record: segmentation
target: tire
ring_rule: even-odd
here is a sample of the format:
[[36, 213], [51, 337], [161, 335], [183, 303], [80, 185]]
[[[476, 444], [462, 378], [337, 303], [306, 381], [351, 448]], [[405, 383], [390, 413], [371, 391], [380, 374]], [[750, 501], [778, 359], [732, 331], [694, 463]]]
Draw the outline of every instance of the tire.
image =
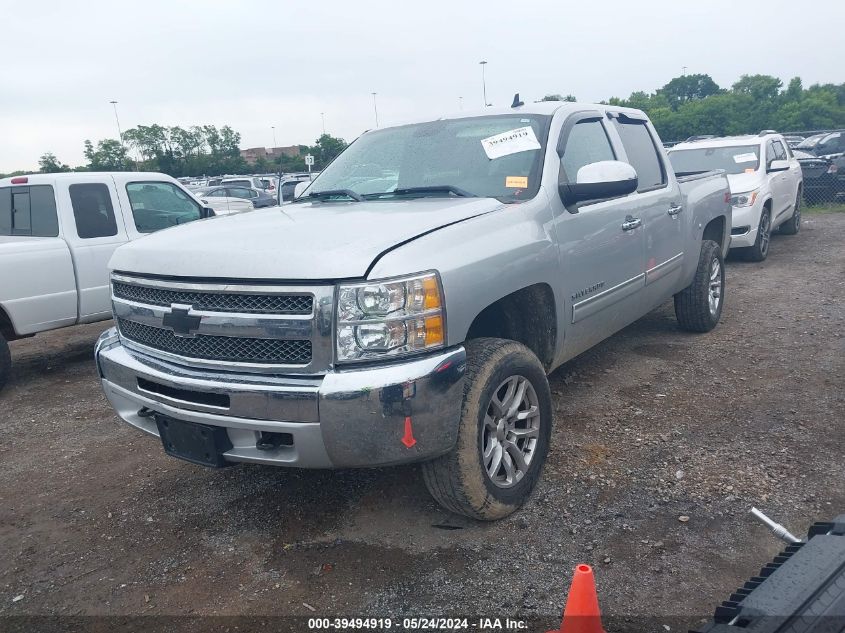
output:
[[[467, 367], [462, 408], [456, 447], [449, 453], [422, 465], [424, 481], [430, 493], [443, 507], [455, 513], [485, 521], [500, 519], [516, 511], [530, 495], [541, 473], [548, 450], [553, 419], [550, 391], [545, 371], [540, 361], [527, 347], [514, 341], [492, 338], [481, 338], [467, 341]], [[515, 400], [521, 389], [523, 394], [514, 416], [488, 415], [488, 411], [497, 413], [493, 398], [506, 406], [508, 393]], [[536, 415], [512, 423], [515, 416], [536, 409]], [[521, 453], [526, 468], [520, 468], [513, 456]], [[485, 459], [485, 449], [489, 451], [489, 459]]]
[[801, 209], [802, 193], [800, 189], [796, 198], [794, 212], [791, 218], [785, 221], [779, 228], [779, 233], [786, 235], [794, 235], [798, 233], [800, 229], [801, 215]]
[[5, 338], [0, 333], [0, 390], [2, 390], [10, 375], [11, 371], [11, 356], [8, 344]]
[[692, 283], [686, 288], [674, 296], [674, 304], [677, 321], [682, 329], [692, 332], [709, 332], [718, 324], [724, 304], [725, 270], [721, 248], [715, 241], [705, 240], [702, 244], [697, 268]]
[[746, 261], [761, 262], [766, 259], [768, 254], [771, 235], [771, 211], [768, 206], [763, 208], [758, 228], [757, 237], [753, 246], [744, 248], [742, 252]]

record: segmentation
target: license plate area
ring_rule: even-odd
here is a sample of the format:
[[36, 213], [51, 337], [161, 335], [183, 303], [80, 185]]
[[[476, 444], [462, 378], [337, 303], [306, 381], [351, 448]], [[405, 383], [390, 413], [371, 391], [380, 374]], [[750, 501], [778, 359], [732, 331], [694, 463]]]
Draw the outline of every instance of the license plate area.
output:
[[178, 420], [164, 416], [157, 415], [155, 419], [159, 433], [165, 452], [170, 455], [196, 464], [219, 468], [229, 465], [223, 457], [223, 453], [233, 448], [225, 428]]

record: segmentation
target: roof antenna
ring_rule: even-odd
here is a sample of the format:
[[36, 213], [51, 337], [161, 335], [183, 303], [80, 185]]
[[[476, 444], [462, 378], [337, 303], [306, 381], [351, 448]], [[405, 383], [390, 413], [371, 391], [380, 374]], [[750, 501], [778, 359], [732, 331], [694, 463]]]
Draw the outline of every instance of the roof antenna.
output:
[[512, 108], [516, 108], [524, 105], [524, 102], [520, 100], [519, 93], [515, 93], [512, 105], [511, 106]]

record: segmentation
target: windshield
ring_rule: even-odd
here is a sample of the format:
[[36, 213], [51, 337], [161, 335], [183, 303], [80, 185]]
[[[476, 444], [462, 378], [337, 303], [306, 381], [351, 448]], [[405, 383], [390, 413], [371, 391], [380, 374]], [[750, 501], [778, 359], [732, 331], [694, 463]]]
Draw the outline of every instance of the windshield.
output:
[[681, 150], [674, 150], [669, 153], [670, 161], [676, 174], [680, 175], [696, 173], [719, 169], [724, 170], [729, 174], [737, 174], [756, 171], [759, 167], [759, 145], [743, 145], [739, 146], [707, 147]]
[[531, 198], [538, 192], [541, 171], [541, 163], [547, 136], [550, 116], [514, 114], [435, 121], [368, 132], [357, 140], [326, 168], [308, 189], [305, 195], [317, 195], [321, 192], [344, 191], [346, 197], [391, 199], [401, 196], [446, 196], [451, 195], [493, 197], [510, 203]]
[[811, 149], [815, 147], [826, 135], [824, 134], [820, 134], [809, 137], [805, 139], [795, 146], [795, 149]]

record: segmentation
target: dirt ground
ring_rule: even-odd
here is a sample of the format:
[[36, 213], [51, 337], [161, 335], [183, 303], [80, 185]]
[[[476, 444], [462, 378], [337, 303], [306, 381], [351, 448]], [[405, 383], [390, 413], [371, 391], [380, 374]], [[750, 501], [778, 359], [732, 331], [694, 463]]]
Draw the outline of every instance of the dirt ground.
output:
[[216, 472], [166, 457], [157, 441], [120, 424], [102, 396], [92, 360], [92, 346], [104, 323], [63, 330], [12, 343], [14, 377], [0, 397], [0, 615], [88, 615], [513, 616], [527, 617], [539, 631], [557, 623], [573, 566], [582, 561], [595, 566], [602, 612], [620, 627], [647, 616], [653, 630], [681, 630], [712, 614], [713, 608], [782, 547], [748, 515], [750, 506], [760, 507], [799, 534], [811, 523], [845, 511], [845, 213], [807, 215], [799, 236], [773, 238], [770, 258], [762, 264], [728, 261], [726, 303], [721, 325], [709, 335], [679, 332], [669, 303], [553, 373], [551, 380], [557, 417], [549, 459], [539, 487], [524, 510], [498, 523], [481, 524], [447, 514], [429, 498], [416, 467], [364, 471], [314, 472], [244, 465]]

